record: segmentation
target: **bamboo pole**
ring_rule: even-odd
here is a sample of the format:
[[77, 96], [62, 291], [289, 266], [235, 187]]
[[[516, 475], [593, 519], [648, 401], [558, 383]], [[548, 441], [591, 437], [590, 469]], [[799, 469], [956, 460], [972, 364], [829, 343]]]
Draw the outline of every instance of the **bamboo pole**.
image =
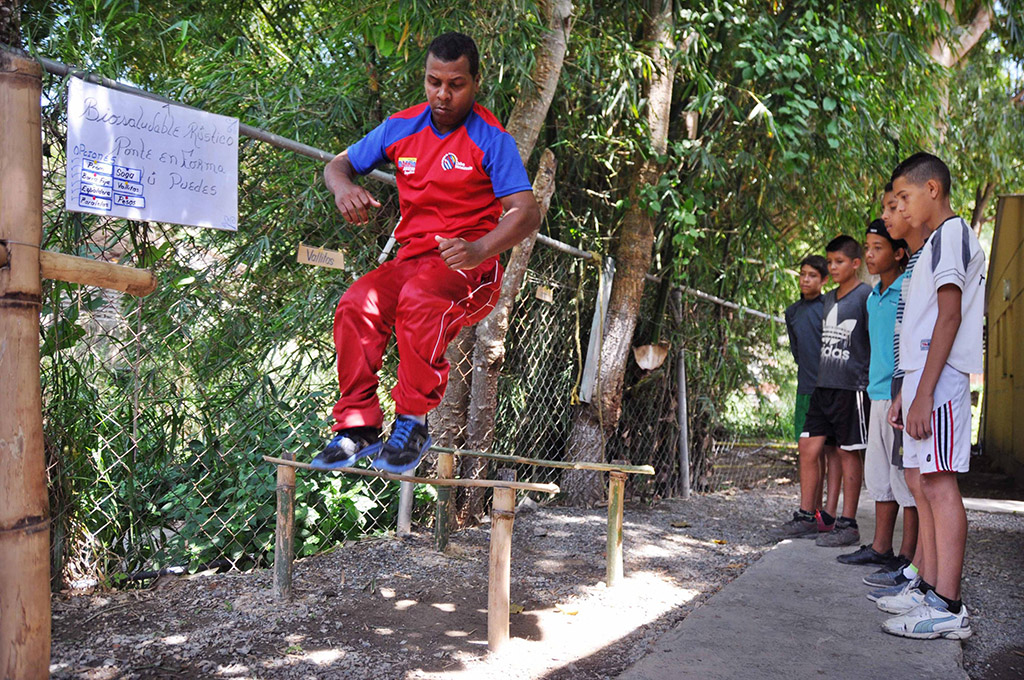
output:
[[[362, 468], [341, 468], [328, 471], [355, 475], [382, 478], [391, 481], [407, 481], [417, 484], [425, 484], [442, 487], [474, 487], [505, 488], [555, 494], [561, 492], [557, 484], [534, 483], [498, 480], [476, 479], [446, 479], [415, 477], [395, 474]], [[271, 463], [304, 469], [315, 469], [309, 464], [268, 456], [263, 456], [264, 460]]]
[[0, 50], [0, 229], [0, 241], [4, 241], [10, 263], [0, 270], [0, 412], [0, 677], [35, 680], [49, 677], [51, 631], [49, 577], [49, 511], [43, 441], [39, 368], [39, 317], [41, 302], [39, 252], [42, 236], [42, 165], [40, 99], [41, 95], [41, 71], [36, 62]]
[[[497, 652], [509, 639], [511, 543], [515, 508], [515, 490], [511, 488], [494, 488], [492, 504], [488, 591], [488, 647], [491, 652]], [[499, 479], [511, 481], [515, 479], [515, 470], [503, 469], [498, 472]]]
[[581, 461], [579, 462], [538, 459], [504, 454], [498, 454], [473, 450], [434, 446], [430, 449], [437, 452], [450, 453], [456, 455], [477, 457], [509, 463], [536, 465], [536, 466], [578, 470], [592, 470], [605, 472], [616, 471], [635, 474], [655, 475], [655, 469], [649, 465], [636, 465]]
[[[275, 536], [274, 572], [273, 595], [277, 601], [289, 601], [292, 596], [292, 578], [294, 551], [294, 520], [296, 468], [285, 465], [277, 465], [277, 510]], [[295, 454], [287, 453], [284, 456], [292, 456]]]
[[609, 472], [609, 494], [606, 552], [606, 586], [611, 587], [616, 586], [623, 576], [623, 539], [624, 487], [627, 474], [619, 472]]
[[412, 531], [411, 522], [415, 486], [410, 482], [402, 481], [400, 485], [399, 505], [396, 534], [399, 536], [406, 536], [411, 535]]
[[[450, 532], [451, 500], [451, 488], [438, 486], [434, 528], [435, 548], [439, 551], [444, 551], [448, 543]], [[454, 455], [450, 453], [439, 453], [437, 464], [437, 478], [448, 479], [454, 477]]]
[[116, 290], [137, 296], [145, 296], [153, 292], [157, 286], [156, 276], [148, 270], [129, 267], [91, 259], [42, 250], [39, 254], [41, 275], [45, 278]]

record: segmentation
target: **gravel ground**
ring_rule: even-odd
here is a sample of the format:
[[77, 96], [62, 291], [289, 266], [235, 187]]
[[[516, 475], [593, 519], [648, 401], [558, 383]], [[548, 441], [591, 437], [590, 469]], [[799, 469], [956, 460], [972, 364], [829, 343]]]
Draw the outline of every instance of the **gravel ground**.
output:
[[[603, 586], [606, 512], [554, 507], [516, 515], [512, 560], [512, 640], [500, 654], [486, 655], [488, 526], [455, 534], [445, 555], [433, 551], [429, 534], [360, 542], [295, 564], [295, 601], [285, 606], [271, 600], [271, 573], [211, 574], [162, 581], [143, 591], [61, 595], [54, 599], [52, 678], [130, 678], [427, 678], [581, 679], [614, 677], [646, 653], [647, 647], [772, 546], [766, 530], [793, 507], [795, 487], [720, 493], [662, 502], [653, 507], [627, 505], [625, 521], [626, 581], [612, 590]], [[971, 513], [964, 599], [974, 612], [975, 636], [965, 644], [965, 664], [973, 678], [1020, 678], [1024, 659], [1021, 584], [1024, 579], [1024, 516]]]
[[1019, 680], [1024, 677], [1024, 515], [968, 511], [968, 536], [962, 597], [972, 615], [973, 636], [964, 642], [964, 666], [973, 680]]

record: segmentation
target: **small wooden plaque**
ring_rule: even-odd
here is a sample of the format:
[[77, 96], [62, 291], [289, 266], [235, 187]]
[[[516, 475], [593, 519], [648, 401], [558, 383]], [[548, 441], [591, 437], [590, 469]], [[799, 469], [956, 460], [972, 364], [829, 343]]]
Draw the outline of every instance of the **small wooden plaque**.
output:
[[298, 247], [297, 260], [299, 263], [324, 267], [338, 269], [345, 269], [345, 262], [344, 251], [333, 251], [315, 247], [300, 243]]

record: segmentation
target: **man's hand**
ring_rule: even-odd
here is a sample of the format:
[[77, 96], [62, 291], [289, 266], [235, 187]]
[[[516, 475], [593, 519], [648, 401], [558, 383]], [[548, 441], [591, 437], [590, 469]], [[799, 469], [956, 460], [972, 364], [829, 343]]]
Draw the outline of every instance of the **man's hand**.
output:
[[898, 392], [894, 397], [887, 415], [887, 421], [892, 427], [899, 430], [903, 430], [904, 426], [902, 420], [902, 393]]
[[916, 440], [922, 440], [927, 438], [932, 435], [931, 420], [933, 405], [933, 397], [919, 394], [914, 400], [908, 410], [905, 428], [906, 433], [912, 438]]
[[346, 221], [356, 225], [362, 225], [370, 220], [370, 208], [379, 208], [381, 204], [365, 189], [354, 182], [355, 173], [349, 160], [347, 151], [343, 151], [332, 159], [325, 167], [324, 172], [325, 183], [330, 191], [334, 194], [336, 206]]
[[335, 193], [335, 203], [344, 218], [349, 222], [355, 225], [361, 225], [370, 221], [370, 208], [378, 208], [382, 205], [364, 188], [354, 183], [343, 183]]
[[438, 248], [440, 255], [450, 269], [455, 270], [473, 269], [482, 263], [486, 255], [476, 242], [467, 241], [461, 238], [447, 239], [436, 234], [435, 238], [439, 245]]

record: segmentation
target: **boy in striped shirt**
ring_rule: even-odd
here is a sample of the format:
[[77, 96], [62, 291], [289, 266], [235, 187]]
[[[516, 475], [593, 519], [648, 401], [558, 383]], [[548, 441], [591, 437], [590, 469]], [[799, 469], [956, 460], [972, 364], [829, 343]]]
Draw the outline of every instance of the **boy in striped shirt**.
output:
[[[985, 256], [972, 229], [950, 209], [950, 170], [941, 160], [931, 154], [917, 153], [903, 161], [893, 172], [892, 183], [900, 214], [926, 237], [909, 286], [900, 338], [900, 366], [905, 374], [901, 393], [894, 398], [889, 422], [904, 430], [904, 467], [918, 469], [921, 493], [917, 500], [924, 560], [916, 595], [909, 590], [903, 599], [908, 610], [883, 622], [883, 631], [894, 635], [924, 639], [943, 638], [964, 639], [972, 634], [966, 607], [962, 604], [960, 591], [967, 523], [956, 475], [969, 469], [971, 420], [969, 374], [982, 372], [982, 333], [984, 306]], [[881, 598], [878, 606], [893, 604], [896, 598]]]

